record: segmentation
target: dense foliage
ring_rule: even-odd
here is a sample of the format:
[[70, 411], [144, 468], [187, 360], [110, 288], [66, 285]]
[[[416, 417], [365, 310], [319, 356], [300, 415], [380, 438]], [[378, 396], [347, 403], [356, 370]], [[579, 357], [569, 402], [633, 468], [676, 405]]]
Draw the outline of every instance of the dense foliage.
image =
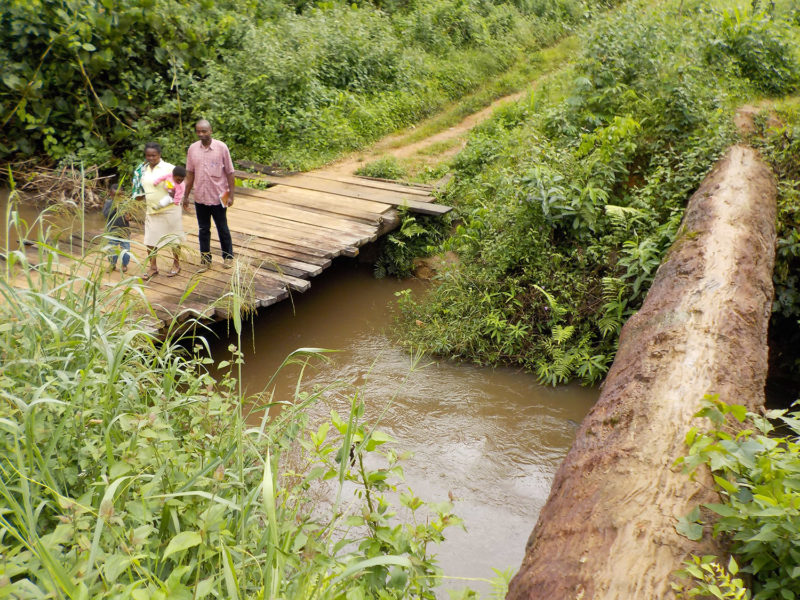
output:
[[0, 7], [0, 118], [3, 134], [0, 144], [0, 160], [43, 153], [55, 160], [74, 155], [92, 163], [120, 157], [143, 140], [154, 138], [182, 152], [192, 133], [186, 129], [200, 115], [210, 119], [240, 157], [295, 166], [318, 163], [416, 120], [476, 86], [490, 76], [504, 70], [531, 49], [554, 41], [595, 8], [612, 0], [416, 0], [412, 2], [345, 3], [268, 0], [205, 0], [199, 4], [170, 0], [35, 0], [11, 0]]
[[760, 114], [756, 119], [756, 129], [750, 141], [757, 146], [763, 156], [770, 164], [778, 181], [778, 214], [777, 225], [778, 241], [774, 274], [775, 296], [771, 321], [771, 358], [775, 367], [788, 374], [800, 372], [800, 357], [797, 350], [800, 339], [800, 230], [800, 102], [796, 97], [779, 103], [764, 103]]
[[[0, 554], [0, 596], [23, 600], [43, 598], [99, 599], [300, 598], [433, 598], [439, 574], [430, 551], [446, 527], [459, 523], [450, 503], [428, 504], [395, 484], [402, 472], [396, 452], [385, 449], [389, 438], [364, 420], [364, 402], [358, 393], [349, 400], [349, 414], [331, 413], [331, 421], [310, 425], [304, 409], [326, 391], [300, 394], [285, 401], [269, 395], [243, 399], [232, 371], [240, 370], [241, 354], [231, 345], [231, 360], [213, 364], [199, 345], [191, 353], [170, 339], [161, 344], [149, 332], [146, 307], [135, 279], [111, 285], [102, 275], [106, 256], [92, 254], [81, 264], [41, 241], [33, 254], [22, 245], [0, 253], [4, 271], [0, 281]], [[242, 407], [263, 412], [280, 403], [282, 410], [246, 420]], [[303, 363], [321, 351], [299, 350], [290, 358]]]
[[765, 90], [781, 94], [794, 90], [798, 80], [800, 26], [792, 5], [780, 2], [771, 13], [736, 9], [739, 3], [723, 0], [695, 1], [660, 5], [632, 4], [596, 22], [585, 40], [583, 56], [576, 68], [527, 101], [502, 111], [478, 129], [455, 162], [456, 176], [444, 201], [457, 205], [463, 222], [442, 248], [459, 253], [461, 265], [442, 274], [440, 283], [421, 301], [406, 293], [401, 299], [408, 342], [436, 353], [486, 363], [516, 363], [536, 372], [542, 381], [554, 384], [577, 378], [586, 383], [598, 382], [614, 358], [620, 326], [640, 305], [665, 252], [676, 236], [686, 201], [718, 157], [735, 138], [731, 116], [737, 101]]
[[[725, 404], [716, 397], [706, 397], [704, 408], [695, 416], [708, 418], [714, 424], [711, 431], [703, 433], [694, 426], [685, 437], [689, 455], [678, 461], [691, 474], [701, 465], [709, 466], [723, 502], [704, 505], [716, 518], [704, 520], [698, 508], [682, 519], [677, 526], [678, 531], [691, 539], [701, 539], [704, 523], [712, 522], [714, 536], [725, 536], [731, 543], [730, 549], [738, 557], [742, 572], [750, 574], [753, 600], [790, 599], [800, 597], [800, 485], [800, 413], [783, 410], [769, 410], [765, 416], [746, 413], [745, 407]], [[751, 598], [740, 591], [724, 598]], [[688, 574], [698, 578], [699, 569], [689, 566]], [[741, 429], [746, 417], [746, 429]]]

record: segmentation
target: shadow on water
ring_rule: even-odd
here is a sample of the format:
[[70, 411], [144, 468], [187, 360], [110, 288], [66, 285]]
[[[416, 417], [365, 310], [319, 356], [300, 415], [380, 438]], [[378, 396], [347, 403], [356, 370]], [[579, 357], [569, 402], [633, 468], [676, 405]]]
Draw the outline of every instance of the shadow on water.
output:
[[[423, 285], [417, 281], [375, 280], [370, 268], [351, 261], [342, 261], [314, 281], [312, 290], [294, 298], [294, 309], [288, 300], [261, 312], [253, 325], [254, 339], [245, 341], [244, 383], [249, 393], [260, 391], [288, 353], [300, 347], [318, 347], [338, 350], [329, 364], [319, 365], [304, 377], [307, 385], [326, 386], [337, 380], [362, 388], [371, 418], [382, 414], [381, 428], [395, 438], [395, 449], [412, 452], [414, 457], [405, 463], [406, 482], [421, 498], [436, 502], [456, 497], [455, 513], [465, 521], [466, 530], [449, 529], [446, 542], [437, 549], [441, 566], [449, 577], [494, 577], [493, 568], [519, 567], [524, 553], [525, 542], [548, 495], [553, 475], [572, 442], [576, 428], [598, 396], [597, 390], [568, 386], [554, 389], [538, 385], [534, 376], [511, 369], [493, 369], [442, 361], [422, 360], [412, 372], [410, 354], [391, 342], [392, 323], [391, 308], [396, 290]], [[333, 393], [314, 409], [321, 420], [329, 414], [330, 405], [346, 413], [346, 394]], [[298, 373], [288, 372], [276, 384], [275, 399], [291, 399]], [[221, 324], [216, 329], [221, 338], [210, 343], [216, 359], [227, 358], [227, 347], [234, 339]], [[444, 587], [488, 589], [474, 583], [454, 581]]]

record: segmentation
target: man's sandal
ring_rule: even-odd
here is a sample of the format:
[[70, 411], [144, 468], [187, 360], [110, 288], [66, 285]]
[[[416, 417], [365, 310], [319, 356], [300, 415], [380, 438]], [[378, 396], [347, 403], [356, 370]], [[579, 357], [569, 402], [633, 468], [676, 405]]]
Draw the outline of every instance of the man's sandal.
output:
[[178, 269], [173, 268], [173, 269], [166, 273], [166, 277], [174, 277], [178, 275], [181, 271], [180, 267], [176, 268]]
[[148, 281], [154, 277], [155, 276], [159, 274], [158, 270], [154, 271], [149, 271], [142, 277], [143, 281]]

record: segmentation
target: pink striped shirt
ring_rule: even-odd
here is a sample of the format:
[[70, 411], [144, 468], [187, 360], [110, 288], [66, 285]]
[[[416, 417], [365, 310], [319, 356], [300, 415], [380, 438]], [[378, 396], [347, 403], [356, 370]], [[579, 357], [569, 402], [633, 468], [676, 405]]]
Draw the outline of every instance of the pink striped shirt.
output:
[[229, 150], [226, 144], [213, 138], [208, 147], [203, 146], [201, 141], [194, 142], [189, 148], [187, 154], [186, 170], [194, 173], [193, 194], [196, 203], [208, 205], [220, 205], [220, 197], [229, 190], [227, 174], [233, 173], [234, 169]]

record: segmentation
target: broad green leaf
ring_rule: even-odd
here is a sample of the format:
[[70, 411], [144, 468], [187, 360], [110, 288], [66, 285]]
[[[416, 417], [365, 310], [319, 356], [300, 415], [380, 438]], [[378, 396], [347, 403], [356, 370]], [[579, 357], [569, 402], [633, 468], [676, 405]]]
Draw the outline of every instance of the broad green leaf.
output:
[[691, 540], [696, 541], [702, 538], [703, 528], [699, 523], [690, 522], [685, 517], [678, 520], [678, 522], [675, 526], [676, 531], [681, 535]]
[[743, 422], [746, 418], [747, 414], [747, 410], [745, 406], [739, 405], [729, 405], [729, 411], [739, 422]]
[[713, 475], [714, 480], [721, 488], [730, 493], [735, 493], [739, 488], [724, 477], [716, 475]]
[[193, 531], [186, 531], [179, 533], [171, 539], [164, 553], [163, 558], [165, 559], [174, 554], [198, 545], [202, 543], [202, 538], [199, 532]]
[[728, 571], [729, 571], [731, 575], [735, 575], [738, 573], [739, 569], [738, 565], [733, 556], [731, 556], [729, 562], [728, 567]]
[[195, 592], [194, 597], [198, 599], [202, 598], [208, 595], [213, 590], [215, 581], [215, 577], [211, 576], [198, 582], [195, 588]]

